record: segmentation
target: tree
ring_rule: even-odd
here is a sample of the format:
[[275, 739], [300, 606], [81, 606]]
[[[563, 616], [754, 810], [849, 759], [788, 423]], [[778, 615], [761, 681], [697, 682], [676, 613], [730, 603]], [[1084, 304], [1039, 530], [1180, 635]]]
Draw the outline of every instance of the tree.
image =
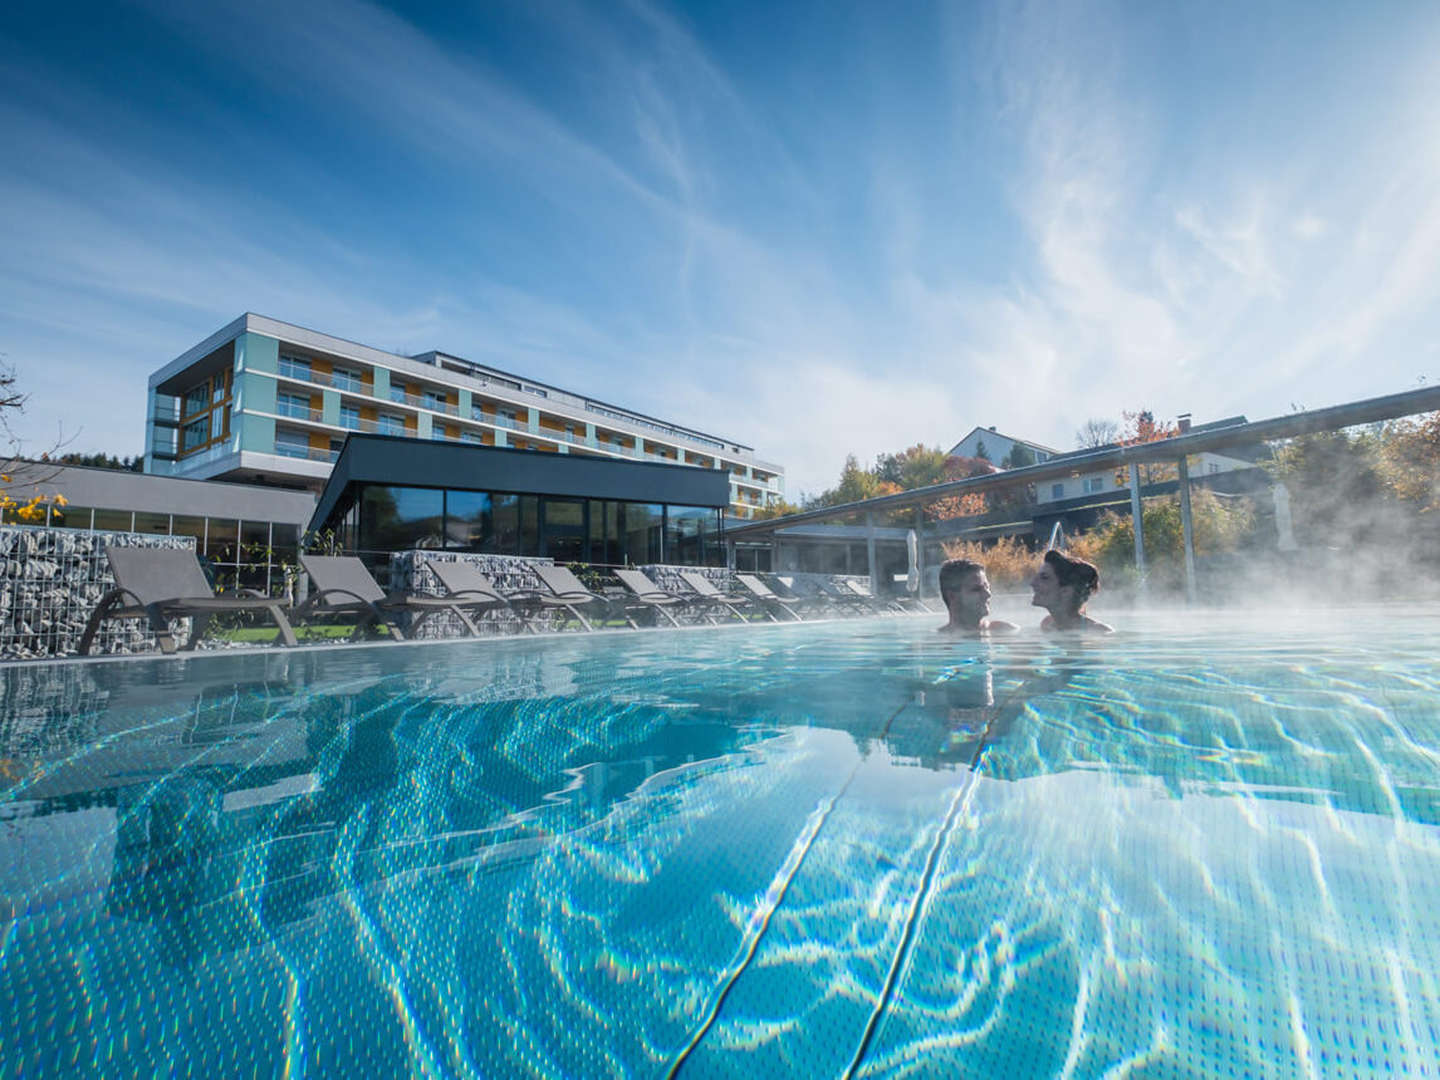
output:
[[922, 444], [916, 444], [900, 452], [892, 454], [882, 454], [877, 457], [874, 473], [879, 481], [895, 485], [898, 490], [910, 490], [943, 482], [947, 479], [947, 455], [938, 447], [927, 447]]
[[47, 505], [66, 506], [64, 496], [46, 494], [42, 488], [55, 476], [55, 468], [48, 464], [48, 452], [41, 455], [42, 463], [24, 460], [21, 455], [21, 442], [11, 426], [11, 418], [22, 412], [29, 396], [20, 391], [13, 366], [0, 360], [0, 426], [6, 445], [0, 452], [0, 521], [11, 516], [27, 523], [45, 523]]
[[988, 461], [992, 460], [983, 438], [977, 439], [975, 457]]
[[1089, 418], [1076, 432], [1076, 448], [1096, 448], [1119, 442], [1121, 435], [1121, 426], [1113, 420], [1104, 418]]
[[1022, 443], [1015, 443], [1011, 450], [1001, 462], [1002, 467], [1008, 469], [1021, 468], [1036, 464], [1036, 456], [1031, 448]]
[[[1120, 443], [1126, 446], [1139, 445], [1174, 437], [1179, 434], [1178, 425], [1157, 422], [1149, 409], [1143, 409], [1136, 411], [1122, 411], [1123, 422]], [[1139, 470], [1142, 486], [1177, 479], [1178, 473], [1176, 466], [1165, 463], [1154, 463], [1141, 466]], [[1122, 472], [1117, 472], [1117, 485], [1128, 485], [1129, 480]]]

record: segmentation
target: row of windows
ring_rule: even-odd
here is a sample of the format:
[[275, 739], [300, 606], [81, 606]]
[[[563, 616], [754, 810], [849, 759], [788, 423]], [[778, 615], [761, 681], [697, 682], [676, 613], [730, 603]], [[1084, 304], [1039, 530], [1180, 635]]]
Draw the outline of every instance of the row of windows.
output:
[[713, 508], [442, 489], [365, 485], [352, 508], [349, 523], [356, 548], [369, 556], [414, 548], [438, 548], [489, 553], [544, 556], [560, 561], [582, 561], [608, 565], [658, 563], [686, 565], [724, 565], [719, 511]]
[[[727, 447], [722, 442], [586, 401], [583, 406], [591, 411], [667, 435], [700, 443], [722, 451]], [[361, 371], [336, 364], [325, 381], [339, 389], [362, 393], [368, 392]], [[315, 376], [310, 359], [293, 353], [281, 353], [279, 359], [280, 375], [313, 382]], [[471, 410], [471, 419], [515, 427], [520, 427], [518, 407], [496, 405], [493, 418], [486, 415], [481, 405], [473, 404]], [[423, 390], [418, 405], [439, 412], [454, 412], [446, 392], [427, 388]], [[391, 384], [388, 393], [390, 401], [403, 404], [416, 404], [402, 384]], [[585, 424], [564, 423], [565, 430], [574, 438], [583, 439], [585, 435]], [[549, 396], [540, 388], [526, 385], [523, 390], [542, 396]], [[623, 448], [620, 436], [611, 436], [611, 448]], [[606, 436], [600, 435], [597, 440], [606, 446]], [[302, 400], [299, 395], [280, 395]], [[307, 399], [304, 408], [309, 412], [309, 404]]]

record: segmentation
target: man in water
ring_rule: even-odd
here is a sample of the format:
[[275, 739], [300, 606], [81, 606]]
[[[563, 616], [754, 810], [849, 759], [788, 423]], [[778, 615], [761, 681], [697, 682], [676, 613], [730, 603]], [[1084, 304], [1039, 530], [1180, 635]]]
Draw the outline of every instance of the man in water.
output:
[[991, 591], [985, 569], [980, 563], [967, 559], [960, 558], [946, 561], [939, 570], [939, 584], [942, 601], [945, 605], [948, 616], [947, 624], [939, 628], [939, 632], [957, 635], [976, 636], [1017, 631], [1018, 627], [1013, 623], [988, 617]]

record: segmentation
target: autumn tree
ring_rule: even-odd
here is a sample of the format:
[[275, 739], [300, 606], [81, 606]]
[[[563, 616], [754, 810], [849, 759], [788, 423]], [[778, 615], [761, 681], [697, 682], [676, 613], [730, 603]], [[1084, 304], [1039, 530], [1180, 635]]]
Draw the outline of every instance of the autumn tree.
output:
[[64, 496], [46, 494], [43, 486], [56, 475], [53, 467], [21, 458], [21, 443], [12, 426], [12, 419], [24, 410], [28, 395], [20, 391], [13, 366], [0, 361], [0, 434], [6, 445], [0, 452], [0, 520], [18, 520], [25, 523], [45, 523], [47, 505], [65, 506]]
[[[1157, 422], [1152, 412], [1146, 409], [1135, 411], [1123, 411], [1119, 443], [1125, 446], [1139, 445], [1171, 438], [1179, 434], [1178, 426], [1172, 423]], [[1141, 486], [1175, 480], [1179, 477], [1176, 465], [1158, 462], [1139, 466]], [[1129, 480], [1125, 470], [1117, 470], [1117, 485], [1128, 486]]]

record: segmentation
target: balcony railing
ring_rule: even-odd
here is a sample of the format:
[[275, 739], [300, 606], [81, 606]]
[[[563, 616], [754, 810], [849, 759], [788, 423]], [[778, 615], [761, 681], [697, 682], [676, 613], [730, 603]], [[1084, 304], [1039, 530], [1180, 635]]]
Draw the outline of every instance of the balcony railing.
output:
[[277, 443], [275, 447], [275, 452], [278, 456], [329, 463], [333, 463], [338, 457], [337, 451]]
[[323, 422], [323, 411], [285, 401], [278, 401], [275, 410], [277, 415], [318, 423]]
[[323, 386], [328, 386], [338, 390], [365, 395], [370, 392], [363, 380], [344, 374], [318, 372], [307, 366], [283, 360], [279, 361], [278, 372], [282, 377]]
[[151, 418], [158, 423], [167, 424], [177, 424], [181, 416], [181, 410], [178, 401], [165, 402], [157, 399], [151, 411]]

